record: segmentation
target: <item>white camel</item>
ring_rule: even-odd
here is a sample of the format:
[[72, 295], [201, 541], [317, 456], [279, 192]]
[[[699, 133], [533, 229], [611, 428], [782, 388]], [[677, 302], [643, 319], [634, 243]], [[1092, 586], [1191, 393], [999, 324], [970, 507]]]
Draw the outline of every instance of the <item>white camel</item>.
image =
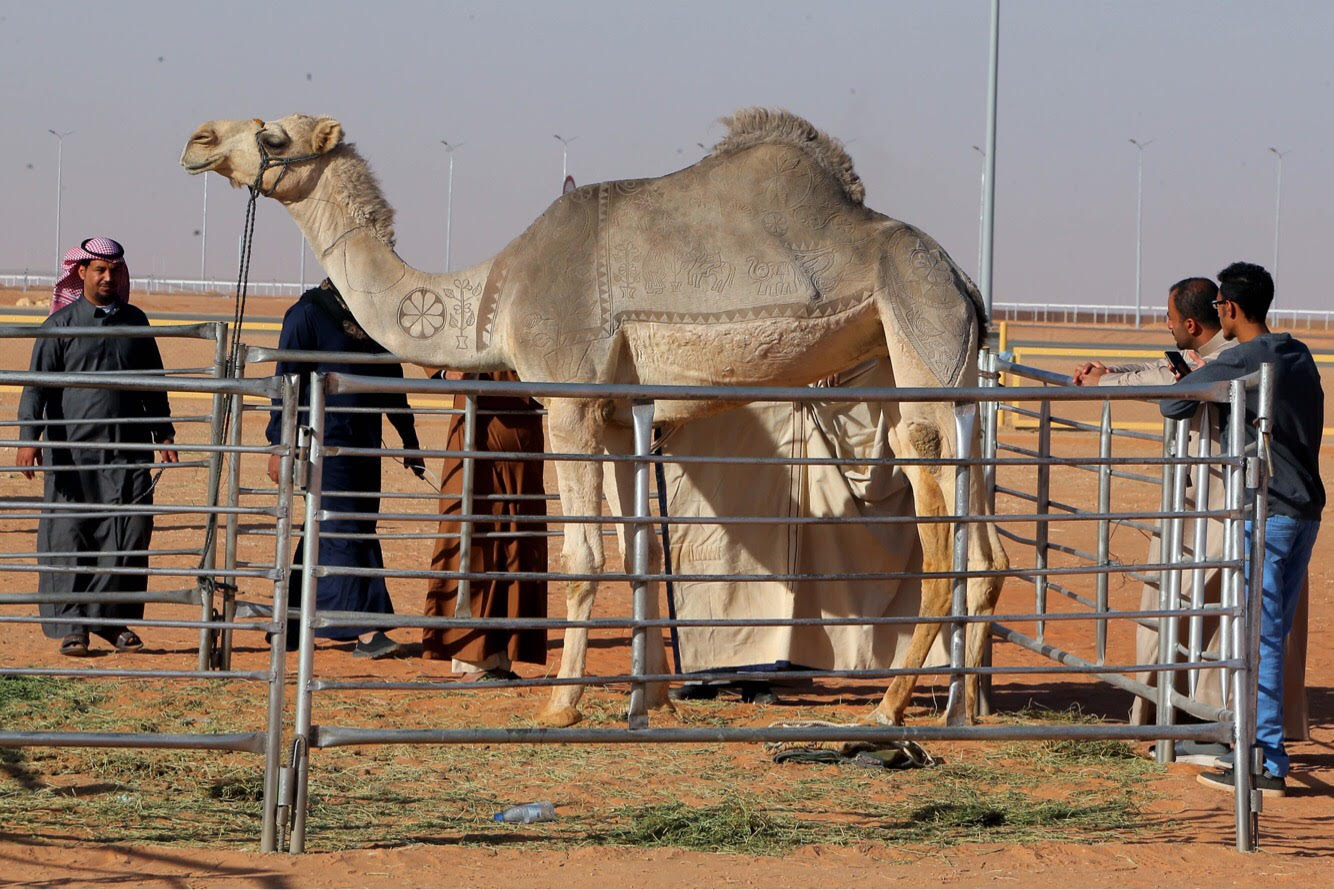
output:
[[[465, 371], [512, 369], [525, 381], [638, 384], [803, 385], [875, 356], [888, 355], [897, 386], [973, 386], [984, 314], [978, 292], [937, 243], [919, 230], [864, 207], [864, 189], [841, 145], [790, 113], [748, 108], [725, 120], [731, 132], [699, 163], [660, 178], [587, 185], [561, 197], [494, 258], [460, 271], [432, 275], [409, 267], [394, 251], [392, 214], [371, 171], [333, 118], [292, 115], [276, 121], [211, 121], [197, 128], [180, 160], [190, 174], [215, 171], [239, 187], [253, 185], [288, 209], [360, 324], [385, 347], [407, 361]], [[551, 448], [572, 454], [631, 453], [629, 405], [608, 400], [550, 399], [547, 404]], [[950, 405], [905, 402], [895, 408], [891, 436], [894, 453], [905, 458], [949, 457], [957, 453]], [[572, 516], [600, 514], [605, 479], [597, 462], [557, 463], [562, 510]], [[954, 474], [949, 468], [908, 466], [918, 516], [945, 516], [954, 506]], [[597, 525], [569, 524], [564, 537], [564, 565], [573, 574], [592, 575], [604, 569], [603, 542]], [[951, 524], [919, 523], [926, 573], [950, 571]], [[1003, 568], [1007, 558], [989, 522], [969, 536], [969, 566], [982, 569]], [[577, 722], [582, 685], [557, 686], [538, 722], [562, 727]], [[868, 719], [897, 725], [910, 699], [915, 677], [897, 677]], [[588, 632], [567, 629], [559, 678], [583, 677]], [[968, 581], [968, 607], [972, 614], [992, 614], [1001, 583], [993, 577]], [[948, 579], [923, 582], [921, 615], [934, 618], [948, 613], [952, 596]], [[567, 593], [568, 616], [582, 621], [590, 616], [597, 582], [570, 581]], [[926, 621], [915, 629], [905, 666], [920, 668], [940, 625]], [[656, 420], [675, 424], [713, 409], [693, 401], [657, 403]], [[661, 633], [650, 634], [648, 671], [666, 671]], [[979, 664], [986, 625], [969, 625], [968, 663]], [[626, 463], [613, 468], [625, 516], [632, 487]], [[666, 684], [654, 683], [645, 692], [648, 707], [667, 706]], [[966, 712], [974, 711], [976, 678], [969, 678]], [[980, 489], [970, 492], [974, 514], [984, 510]]]

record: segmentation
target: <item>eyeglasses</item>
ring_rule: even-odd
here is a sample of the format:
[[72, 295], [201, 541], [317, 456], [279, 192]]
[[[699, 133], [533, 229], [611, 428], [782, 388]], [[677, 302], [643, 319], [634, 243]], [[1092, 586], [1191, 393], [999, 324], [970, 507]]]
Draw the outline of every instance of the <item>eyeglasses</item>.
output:
[[1231, 301], [1224, 299], [1218, 300], [1212, 301], [1211, 305], [1215, 307], [1219, 307], [1225, 305]]

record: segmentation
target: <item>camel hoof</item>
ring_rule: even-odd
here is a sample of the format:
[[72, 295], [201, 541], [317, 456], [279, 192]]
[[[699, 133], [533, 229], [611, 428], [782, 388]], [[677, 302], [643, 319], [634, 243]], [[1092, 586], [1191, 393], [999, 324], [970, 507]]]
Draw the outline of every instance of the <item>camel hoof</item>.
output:
[[865, 725], [896, 726], [901, 725], [901, 721], [886, 713], [879, 708], [877, 708], [860, 718], [858, 722]]
[[661, 710], [665, 709], [670, 712], [675, 711], [669, 696], [669, 684], [663, 683], [648, 684], [646, 692], [646, 707], [651, 710]]
[[665, 698], [660, 703], [650, 703], [648, 706], [650, 710], [673, 715], [677, 712], [672, 700]]
[[536, 721], [541, 727], [560, 728], [571, 726], [579, 722], [583, 717], [577, 708], [566, 706], [549, 706], [539, 714]]

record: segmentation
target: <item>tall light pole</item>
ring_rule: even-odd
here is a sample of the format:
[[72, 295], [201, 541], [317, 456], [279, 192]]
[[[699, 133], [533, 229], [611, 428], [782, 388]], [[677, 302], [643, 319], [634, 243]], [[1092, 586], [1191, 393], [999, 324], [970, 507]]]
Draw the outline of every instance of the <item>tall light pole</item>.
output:
[[[1280, 224], [1282, 189], [1283, 158], [1292, 150], [1280, 151], [1274, 147], [1269, 147], [1268, 151], [1274, 154], [1276, 161], [1276, 188], [1273, 256], [1272, 277], [1276, 285], [1278, 280], [1280, 249]], [[1275, 292], [1277, 296], [1277, 286]]]
[[579, 137], [573, 137], [565, 138], [557, 134], [553, 134], [554, 138], [561, 142], [563, 147], [562, 158], [562, 175], [561, 180], [563, 185], [568, 175], [568, 144], [574, 141]]
[[454, 170], [454, 151], [465, 143], [451, 143], [445, 140], [440, 140], [441, 145], [445, 146], [448, 156], [446, 229], [445, 238], [445, 271], [452, 271], [451, 258], [452, 216], [452, 185]]
[[1142, 303], [1141, 293], [1142, 281], [1142, 203], [1143, 181], [1143, 151], [1155, 140], [1141, 141], [1132, 138], [1127, 140], [1137, 148], [1138, 154], [1136, 232], [1136, 272], [1135, 295], [1135, 324], [1137, 328], [1141, 325]]
[[988, 317], [992, 316], [993, 296], [993, 269], [995, 206], [995, 167], [996, 151], [1000, 7], [999, 0], [992, 0], [990, 12], [989, 56], [983, 200], [982, 249], [980, 253], [979, 285], [983, 298], [985, 311]]
[[72, 134], [75, 131], [58, 132], [52, 128], [47, 130], [58, 140], [57, 177], [56, 232], [55, 234], [57, 247], [56, 256], [55, 273], [58, 279], [60, 272], [60, 267], [63, 256], [61, 232], [62, 183], [63, 161], [63, 138]]
[[973, 144], [972, 149], [981, 156], [983, 162], [980, 177], [979, 222], [979, 232], [978, 261], [977, 270], [980, 278], [982, 268], [986, 202], [986, 163], [987, 153], [980, 147]]
[[208, 187], [209, 178], [206, 173], [203, 177], [203, 205], [201, 225], [201, 264], [200, 269], [201, 291], [206, 289], [207, 225]]

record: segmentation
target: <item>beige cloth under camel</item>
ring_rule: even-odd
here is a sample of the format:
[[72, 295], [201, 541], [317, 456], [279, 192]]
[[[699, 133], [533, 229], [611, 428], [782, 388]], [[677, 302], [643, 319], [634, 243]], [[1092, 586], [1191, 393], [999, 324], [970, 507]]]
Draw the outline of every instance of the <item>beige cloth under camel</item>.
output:
[[[857, 459], [889, 457], [888, 422], [879, 403], [831, 402], [800, 405], [760, 402], [678, 427], [663, 439], [664, 454], [796, 458], [848, 457], [849, 465], [664, 464], [670, 516], [912, 516], [915, 508], [907, 478], [896, 467], [856, 464]], [[670, 525], [671, 559], [675, 573], [852, 573], [921, 571], [921, 547], [914, 524], [847, 524], [831, 525]], [[881, 669], [901, 664], [913, 626], [847, 626], [681, 628], [679, 642], [682, 671], [788, 662], [817, 669]], [[802, 581], [674, 581], [677, 618], [686, 619], [916, 616], [920, 605], [920, 581]], [[842, 376], [842, 386], [891, 386], [892, 382], [887, 361], [869, 362]], [[949, 663], [939, 638], [927, 664]]]

